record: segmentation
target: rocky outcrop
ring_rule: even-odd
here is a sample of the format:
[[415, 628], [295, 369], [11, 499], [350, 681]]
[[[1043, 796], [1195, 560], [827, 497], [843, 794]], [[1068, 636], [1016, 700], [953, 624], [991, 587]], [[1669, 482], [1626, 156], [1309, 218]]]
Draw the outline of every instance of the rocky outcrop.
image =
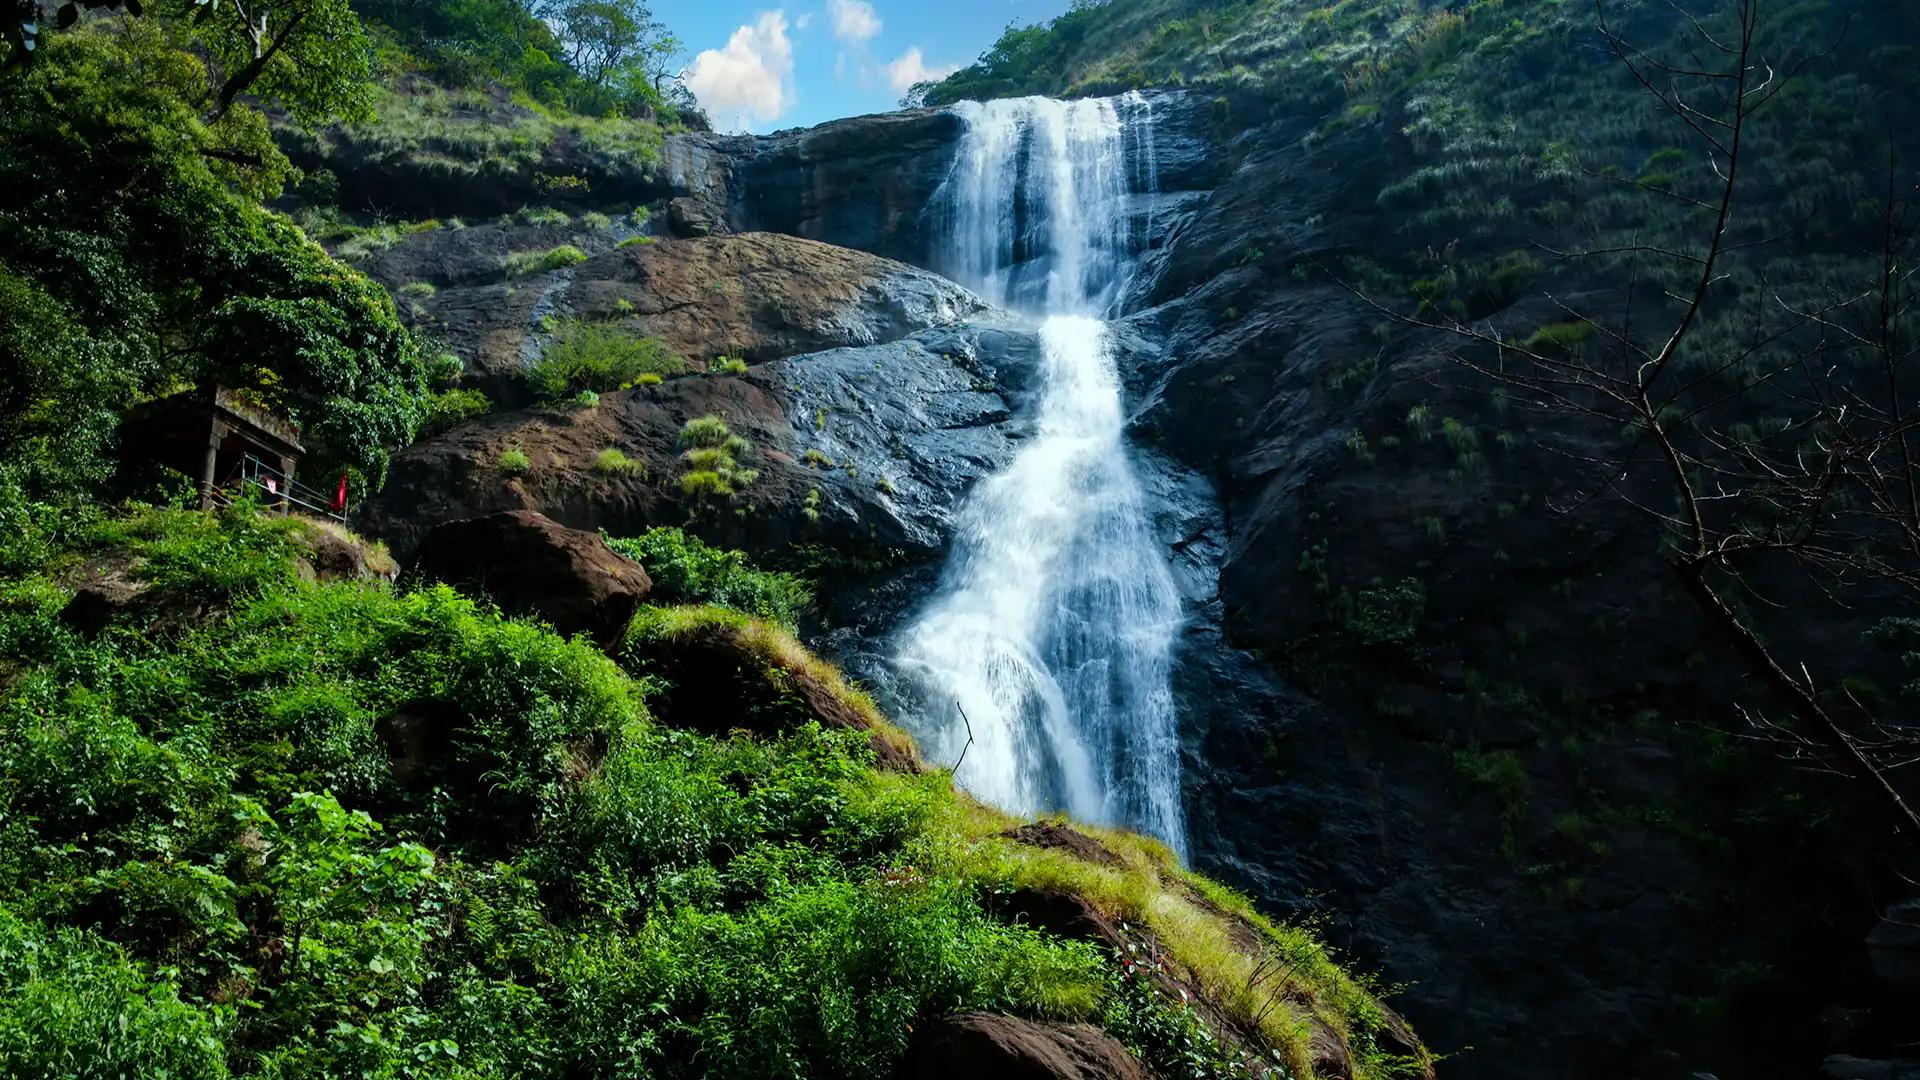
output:
[[1920, 900], [1909, 899], [1892, 905], [1867, 938], [1866, 942], [1874, 975], [1892, 988], [1912, 993], [1920, 993]]
[[817, 127], [762, 136], [722, 136], [703, 133], [671, 136], [662, 152], [664, 172], [684, 199], [677, 213], [711, 227], [722, 222], [732, 231], [777, 231], [927, 265], [933, 236], [926, 212], [952, 164], [952, 149], [964, 130], [959, 118], [943, 110], [913, 110], [834, 121]]
[[[921, 329], [952, 324], [983, 309], [980, 301], [965, 290], [928, 272], [863, 253], [786, 235], [755, 233], [676, 240], [641, 234], [629, 223], [595, 224], [584, 218], [565, 224], [524, 224], [508, 221], [414, 232], [359, 265], [394, 292], [409, 324], [460, 357], [465, 365], [463, 384], [480, 389], [500, 407], [521, 407], [531, 400], [521, 372], [540, 355], [557, 319], [583, 317], [656, 338], [700, 366], [724, 355], [756, 363], [806, 352], [895, 341]], [[568, 244], [590, 257], [585, 262], [516, 277], [507, 267], [515, 254], [544, 252]]]
[[953, 324], [984, 309], [984, 304], [966, 290], [930, 273], [857, 251], [773, 233], [746, 233], [643, 245], [608, 253], [578, 267], [560, 306], [664, 339], [676, 351], [702, 362], [724, 355], [755, 363], [833, 348], [890, 342], [926, 328]]
[[[1605, 455], [1616, 436], [1499, 403], [1446, 361], [1437, 343], [1396, 329], [1320, 269], [1406, 241], [1375, 197], [1409, 148], [1371, 126], [1308, 138], [1310, 123], [1283, 117], [1241, 136], [1229, 150], [1239, 163], [1217, 190], [1188, 208], [1122, 336], [1133, 354], [1125, 369], [1141, 444], [1212, 480], [1220, 515], [1161, 533], [1213, 588], [1192, 593], [1193, 630], [1177, 672], [1194, 862], [1289, 914], [1326, 913], [1334, 940], [1389, 977], [1419, 987], [1401, 1000], [1422, 1035], [1452, 1056], [1442, 1071], [1464, 1077], [1688, 1075], [1688, 1062], [1725, 1060], [1729, 1075], [1804, 1075], [1824, 1045], [1811, 1017], [1864, 967], [1852, 884], [1872, 876], [1869, 841], [1788, 811], [1764, 826], [1751, 814], [1754, 786], [1807, 791], [1821, 804], [1854, 813], [1851, 796], [1724, 741], [1731, 700], [1753, 700], [1731, 659], [1700, 632], [1631, 507], [1579, 498], [1580, 462]], [[1564, 317], [1545, 301], [1502, 302], [1501, 324], [1532, 327]], [[1602, 303], [1599, 281], [1555, 282], [1556, 298], [1577, 307]], [[1831, 620], [1811, 650], [1858, 647], [1858, 627]], [[1748, 1019], [1698, 1024], [1675, 1010], [1681, 997]], [[1723, 981], [1742, 966], [1773, 972], [1766, 994]], [[1790, 857], [1755, 858], [1778, 828], [1796, 835]], [[1761, 1020], [1790, 997], [1800, 1022]]]
[[654, 706], [658, 714], [713, 735], [739, 730], [772, 735], [811, 723], [864, 734], [879, 768], [916, 775], [927, 770], [913, 741], [889, 721], [866, 694], [848, 683], [835, 667], [817, 657], [784, 628], [725, 609], [708, 607], [656, 608], [637, 620], [615, 655], [631, 672], [661, 680]]
[[151, 588], [151, 583], [131, 578], [120, 572], [113, 571], [79, 585], [59, 613], [59, 622], [77, 633], [87, 636], [94, 636], [104, 631], [109, 625], [133, 612]]
[[566, 528], [535, 512], [509, 511], [483, 517], [445, 522], [428, 533], [415, 554], [411, 572], [421, 578], [457, 585], [491, 598], [505, 613], [536, 616], [564, 635], [587, 634], [604, 647], [614, 647], [622, 638], [637, 607], [650, 591], [652, 582], [639, 564], [613, 552], [597, 534]]
[[[831, 350], [764, 364], [741, 376], [695, 374], [601, 396], [597, 405], [499, 414], [482, 418], [396, 454], [386, 488], [363, 508], [356, 524], [405, 554], [434, 523], [510, 509], [537, 510], [569, 525], [631, 536], [653, 525], [688, 525], [712, 541], [762, 551], [809, 543], [891, 559], [925, 557], [941, 549], [954, 507], [973, 480], [1009, 457], [1025, 422], [1014, 418], [1037, 347], [1031, 332], [987, 322], [926, 331], [889, 344]], [[731, 497], [690, 494], [680, 485], [689, 468], [679, 435], [688, 421], [714, 415], [750, 444], [738, 463], [758, 475]], [[597, 466], [598, 454], [610, 447], [643, 464], [639, 470], [607, 472]], [[525, 470], [508, 471], [498, 464], [507, 449], [519, 449], [531, 458]]]
[[400, 79], [378, 122], [309, 130], [282, 117], [274, 125], [275, 140], [297, 167], [330, 178], [328, 197], [346, 209], [392, 219], [485, 217], [532, 205], [638, 205], [671, 194], [657, 158], [658, 134], [644, 125], [558, 119], [516, 102], [504, 87], [450, 96], [419, 77]]
[[968, 1012], [935, 1019], [919, 1026], [895, 1075], [903, 1080], [969, 1080], [990, 1076], [1002, 1080], [1149, 1080], [1149, 1072], [1116, 1039], [1092, 1025], [1047, 1022], [983, 1012]]

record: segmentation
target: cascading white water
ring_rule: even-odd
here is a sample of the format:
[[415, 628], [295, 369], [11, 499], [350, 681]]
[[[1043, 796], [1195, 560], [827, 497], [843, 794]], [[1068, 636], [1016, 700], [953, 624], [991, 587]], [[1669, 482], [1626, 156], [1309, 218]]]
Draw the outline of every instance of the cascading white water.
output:
[[[1120, 385], [1104, 316], [1117, 301], [1133, 264], [1125, 126], [1114, 101], [1028, 99], [960, 106], [968, 131], [939, 203], [950, 215], [951, 274], [997, 302], [1038, 317], [1043, 366], [1035, 434], [1005, 469], [981, 482], [960, 513], [953, 551], [936, 597], [903, 634], [896, 660], [924, 691], [923, 737], [943, 761], [965, 758], [958, 781], [987, 801], [1024, 814], [1062, 808], [1085, 820], [1141, 828], [1185, 850], [1175, 721], [1169, 684], [1173, 643], [1181, 622], [1180, 601], [1165, 558], [1146, 527], [1145, 502], [1126, 447]], [[1149, 118], [1144, 101], [1124, 101], [1128, 113]]]

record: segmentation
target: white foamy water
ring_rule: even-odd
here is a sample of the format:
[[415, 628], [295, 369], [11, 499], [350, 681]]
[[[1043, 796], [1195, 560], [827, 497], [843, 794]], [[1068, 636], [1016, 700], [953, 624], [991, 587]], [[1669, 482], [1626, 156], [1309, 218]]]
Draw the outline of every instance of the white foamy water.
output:
[[[1124, 111], [1135, 125], [1151, 120], [1144, 101], [1028, 99], [960, 106], [968, 132], [940, 199], [949, 223], [950, 274], [995, 301], [1038, 318], [1043, 358], [1035, 432], [1004, 470], [981, 482], [962, 509], [949, 563], [933, 600], [901, 637], [896, 661], [923, 691], [922, 738], [948, 764], [967, 753], [957, 779], [982, 799], [1024, 814], [1061, 808], [1084, 820], [1141, 828], [1184, 850], [1177, 742], [1169, 680], [1173, 642], [1181, 624], [1180, 602], [1163, 553], [1147, 528], [1145, 505], [1124, 438], [1125, 418], [1110, 334], [1101, 317], [1114, 305], [1133, 265]], [[1151, 148], [1149, 128], [1139, 134], [1141, 148]]]

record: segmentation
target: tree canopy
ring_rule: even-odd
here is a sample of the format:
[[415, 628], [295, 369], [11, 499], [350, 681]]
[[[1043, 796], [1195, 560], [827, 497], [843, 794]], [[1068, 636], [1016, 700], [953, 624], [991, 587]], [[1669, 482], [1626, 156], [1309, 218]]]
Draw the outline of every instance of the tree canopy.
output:
[[0, 108], [0, 343], [7, 355], [0, 379], [0, 461], [30, 488], [96, 487], [119, 411], [130, 403], [210, 381], [247, 391], [303, 426], [312, 452], [377, 477], [384, 471], [386, 448], [407, 441], [419, 419], [425, 378], [416, 347], [383, 289], [329, 257], [289, 221], [258, 206], [257, 199], [275, 194], [290, 171], [256, 112], [235, 109], [212, 124], [203, 121], [204, 71], [167, 28], [138, 21], [50, 37], [38, 63], [11, 75]]

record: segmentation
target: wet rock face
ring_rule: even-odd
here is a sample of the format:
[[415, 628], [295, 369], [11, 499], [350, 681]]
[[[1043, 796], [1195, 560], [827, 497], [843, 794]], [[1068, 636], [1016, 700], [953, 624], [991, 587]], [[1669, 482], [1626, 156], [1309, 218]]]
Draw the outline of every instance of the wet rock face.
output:
[[[488, 415], [396, 454], [386, 488], [363, 507], [355, 526], [401, 553], [411, 551], [435, 522], [512, 509], [536, 510], [573, 526], [630, 536], [656, 525], [686, 525], [711, 541], [758, 551], [779, 551], [796, 544], [823, 544], [849, 556], [864, 552], [893, 561], [932, 558], [942, 547], [955, 506], [973, 482], [1008, 459], [1023, 429], [1017, 401], [1038, 354], [1033, 333], [991, 321], [921, 331], [900, 341], [807, 354], [756, 366], [744, 376], [695, 374], [601, 396], [598, 405]], [[688, 470], [679, 434], [688, 420], [713, 415], [751, 444], [738, 463], [759, 475], [732, 498], [699, 498], [682, 491], [679, 482]], [[595, 461], [609, 447], [643, 463], [641, 472], [603, 473]], [[508, 447], [528, 453], [531, 468], [507, 472], [497, 464]]]
[[[641, 235], [628, 221], [594, 228], [583, 217], [567, 224], [523, 225], [510, 222], [417, 232], [360, 265], [396, 294], [408, 322], [464, 359], [464, 384], [479, 389], [498, 405], [514, 408], [531, 403], [521, 372], [540, 355], [555, 319], [580, 316], [658, 338], [699, 365], [724, 355], [757, 362], [830, 348], [890, 342], [927, 327], [947, 325], [981, 310], [983, 304], [960, 286], [921, 270], [868, 254], [790, 236], [758, 233], [627, 243]], [[585, 263], [521, 276], [511, 274], [507, 261], [517, 253], [548, 251], [569, 244], [591, 257]]]
[[951, 324], [985, 308], [970, 292], [930, 273], [857, 251], [773, 233], [746, 233], [640, 245], [608, 253], [578, 267], [562, 306], [601, 319], [613, 318], [635, 330], [662, 338], [677, 351], [701, 361], [725, 355], [756, 363], [842, 346], [867, 345], [895, 341], [923, 328]]
[[604, 648], [616, 646], [640, 602], [651, 592], [652, 582], [639, 564], [612, 551], [597, 534], [565, 528], [543, 515], [526, 511], [511, 511], [441, 524], [427, 534], [413, 560], [413, 573], [425, 579], [464, 586], [492, 598], [506, 613], [537, 615], [563, 635], [587, 633]]
[[1149, 1080], [1148, 1070], [1115, 1039], [1092, 1025], [1054, 1023], [981, 1012], [967, 1012], [930, 1021], [918, 1029], [895, 1076], [905, 1080], [972, 1080], [988, 1076], [1002, 1080]]
[[1867, 938], [1867, 945], [1874, 974], [1893, 989], [1920, 996], [1920, 900], [1906, 900], [1891, 906]]
[[829, 122], [818, 127], [763, 136], [720, 136], [702, 133], [670, 137], [663, 152], [666, 173], [690, 201], [681, 211], [691, 218], [724, 225], [734, 231], [764, 230], [786, 233], [926, 265], [936, 225], [925, 213], [951, 165], [953, 148], [964, 130], [960, 119], [945, 110], [912, 110]]

